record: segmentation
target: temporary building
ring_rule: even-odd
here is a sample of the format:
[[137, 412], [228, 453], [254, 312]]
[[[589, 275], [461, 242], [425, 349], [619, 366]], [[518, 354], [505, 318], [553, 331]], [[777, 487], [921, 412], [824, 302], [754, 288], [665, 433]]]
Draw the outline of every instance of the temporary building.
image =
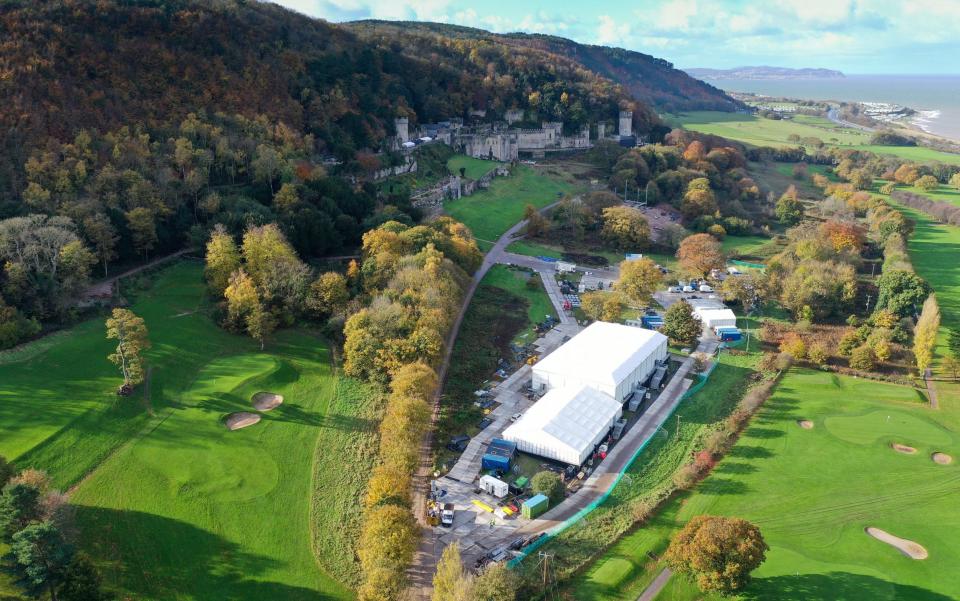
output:
[[521, 505], [521, 514], [524, 518], [531, 519], [535, 518], [543, 514], [549, 508], [549, 498], [545, 495], [541, 493], [530, 498]]
[[656, 361], [666, 359], [668, 352], [668, 338], [659, 332], [606, 322], [595, 322], [533, 366], [533, 386], [535, 391], [570, 386], [588, 386], [604, 393], [621, 403], [634, 388], [647, 379], [656, 367]]
[[703, 324], [703, 326], [712, 330], [719, 326], [736, 326], [737, 318], [733, 311], [729, 309], [703, 308], [694, 308], [694, 314]]
[[572, 465], [581, 465], [592, 453], [595, 447], [604, 439], [616, 420], [622, 415], [622, 404], [606, 394], [585, 385], [572, 385], [551, 390], [526, 411], [522, 417], [503, 432], [503, 438], [516, 443], [519, 450]]
[[485, 453], [482, 458], [481, 466], [483, 470], [498, 470], [502, 472], [509, 472], [512, 460], [516, 450], [516, 444], [512, 442], [497, 438], [494, 438], [490, 443]]
[[490, 475], [485, 475], [480, 478], [479, 485], [480, 489], [487, 493], [499, 498], [505, 497], [509, 492], [509, 484]]

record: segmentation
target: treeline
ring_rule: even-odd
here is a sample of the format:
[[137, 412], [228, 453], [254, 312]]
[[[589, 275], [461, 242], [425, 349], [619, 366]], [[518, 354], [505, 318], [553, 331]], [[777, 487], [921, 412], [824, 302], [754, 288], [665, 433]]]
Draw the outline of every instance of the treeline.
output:
[[476, 270], [483, 258], [470, 233], [463, 225], [445, 217], [427, 224], [411, 227], [390, 221], [364, 235], [360, 286], [369, 304], [349, 317], [344, 327], [344, 372], [391, 388], [381, 427], [379, 457], [368, 484], [363, 525], [357, 552], [363, 570], [359, 598], [365, 601], [400, 599], [407, 586], [406, 570], [412, 559], [418, 537], [416, 520], [410, 509], [412, 477], [419, 463], [419, 450], [431, 420], [432, 401], [439, 384], [435, 370], [441, 359], [447, 334], [457, 314], [470, 273]]
[[960, 226], [960, 207], [946, 201], [933, 200], [929, 197], [914, 193], [903, 191], [894, 191], [891, 195], [892, 199], [906, 206], [923, 212], [940, 222], [956, 226]]

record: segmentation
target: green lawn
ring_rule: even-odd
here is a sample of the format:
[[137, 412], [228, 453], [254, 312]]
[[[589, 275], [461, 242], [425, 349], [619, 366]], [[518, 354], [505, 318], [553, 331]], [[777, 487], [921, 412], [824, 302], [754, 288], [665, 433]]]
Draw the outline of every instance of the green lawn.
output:
[[511, 227], [522, 219], [525, 206], [531, 204], [539, 208], [557, 201], [563, 196], [574, 192], [576, 188], [571, 179], [564, 179], [524, 165], [520, 165], [514, 168], [511, 176], [504, 178], [494, 178], [490, 188], [470, 196], [445, 203], [444, 208], [448, 214], [467, 225], [478, 239], [481, 247], [484, 251], [488, 250], [495, 241]]
[[804, 115], [797, 115], [787, 120], [774, 120], [752, 115], [711, 111], [695, 111], [676, 115], [668, 115], [667, 119], [672, 125], [703, 133], [716, 135], [739, 141], [749, 145], [778, 147], [797, 146], [797, 142], [790, 142], [787, 137], [793, 134], [802, 137], [818, 137], [827, 145], [894, 155], [908, 160], [921, 162], [936, 161], [960, 165], [960, 154], [947, 153], [924, 147], [896, 147], [872, 145], [868, 143], [872, 134], [838, 126], [824, 118]]
[[724, 253], [728, 256], [735, 256], [739, 255], [748, 256], [755, 256], [762, 251], [763, 247], [769, 243], [772, 239], [761, 236], [735, 236], [731, 235], [725, 237], [721, 245]]
[[[521, 345], [533, 342], [537, 336], [534, 330], [536, 323], [543, 322], [547, 314], [557, 317], [556, 311], [545, 290], [539, 275], [522, 270], [512, 269], [504, 265], [494, 265], [483, 278], [481, 285], [492, 286], [506, 290], [523, 298], [527, 301], [527, 324], [514, 336], [514, 342]], [[532, 288], [527, 285], [528, 280], [532, 280], [536, 285]]]
[[[209, 319], [203, 297], [202, 266], [185, 262], [160, 272], [153, 286], [138, 295], [131, 309], [145, 318], [151, 333], [151, 417], [140, 394], [119, 401], [111, 392], [120, 379], [105, 358], [109, 348], [100, 318], [81, 324], [57, 338], [0, 361], [0, 450], [22, 467], [33, 466], [48, 470], [59, 487], [76, 486], [70, 498], [76, 507], [81, 547], [89, 551], [103, 570], [106, 582], [123, 597], [142, 599], [349, 599], [356, 569], [352, 547], [359, 515], [357, 506], [372, 459], [379, 408], [378, 397], [358, 383], [334, 376], [326, 342], [305, 332], [281, 332], [263, 353], [250, 340], [223, 332]], [[248, 429], [228, 432], [220, 422], [228, 412], [251, 409], [250, 396], [261, 389], [284, 394], [285, 402]]]
[[447, 160], [447, 167], [450, 173], [454, 175], [459, 175], [461, 167], [465, 169], [465, 177], [476, 180], [480, 178], [497, 167], [499, 163], [495, 161], [480, 159], [464, 155], [456, 155]]
[[[753, 584], [740, 599], [918, 599], [944, 601], [960, 597], [960, 574], [950, 568], [960, 559], [960, 549], [954, 543], [960, 532], [954, 509], [956, 496], [960, 491], [958, 465], [942, 466], [931, 461], [930, 454], [938, 450], [960, 458], [957, 412], [930, 412], [913, 389], [805, 369], [792, 369], [725, 459], [693, 493], [674, 499], [653, 522], [624, 538], [584, 573], [577, 600], [633, 599], [661, 568], [646, 553], [662, 553], [673, 531], [697, 514], [734, 515], [758, 523], [771, 549]], [[930, 553], [929, 560], [915, 561], [863, 533], [866, 526], [874, 526], [924, 545]], [[708, 599], [680, 578], [674, 578], [658, 599]], [[915, 455], [899, 454], [889, 447], [894, 441], [917, 448]], [[805, 431], [796, 424], [800, 418], [814, 421], [814, 429]]]

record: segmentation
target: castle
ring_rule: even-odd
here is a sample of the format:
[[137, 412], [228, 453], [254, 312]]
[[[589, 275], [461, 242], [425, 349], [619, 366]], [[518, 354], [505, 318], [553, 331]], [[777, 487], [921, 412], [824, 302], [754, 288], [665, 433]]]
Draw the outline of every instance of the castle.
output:
[[632, 125], [633, 111], [621, 111], [619, 115], [619, 130], [616, 136], [606, 136], [606, 122], [596, 123], [596, 136], [592, 138], [590, 124], [584, 125], [578, 133], [568, 136], [563, 134], [563, 124], [559, 122], [542, 122], [540, 128], [530, 129], [511, 127], [514, 123], [522, 121], [524, 113], [519, 109], [509, 109], [505, 114], [506, 121], [467, 126], [459, 119], [421, 125], [419, 129], [419, 137], [414, 140], [410, 140], [408, 119], [403, 117], [395, 119], [396, 134], [395, 145], [400, 148], [411, 149], [420, 143], [437, 141], [442, 142], [469, 156], [508, 162], [516, 160], [522, 155], [540, 159], [550, 153], [590, 149], [595, 141], [605, 139], [618, 141], [621, 145], [630, 147], [638, 145], [638, 138], [633, 135]]

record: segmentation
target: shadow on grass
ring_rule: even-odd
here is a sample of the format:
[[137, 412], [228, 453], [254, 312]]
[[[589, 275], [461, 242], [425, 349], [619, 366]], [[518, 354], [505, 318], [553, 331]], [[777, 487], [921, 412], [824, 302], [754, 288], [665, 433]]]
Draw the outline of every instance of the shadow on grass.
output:
[[309, 588], [259, 580], [265, 574], [283, 567], [276, 559], [248, 552], [239, 545], [188, 523], [151, 514], [77, 505], [77, 521], [87, 542], [85, 548], [95, 560], [111, 588], [117, 588], [130, 598], [259, 599], [309, 601], [325, 601], [339, 598]]
[[785, 434], [782, 430], [770, 428], [750, 427], [744, 431], [743, 436], [747, 438], [768, 439], [783, 437]]
[[699, 493], [718, 496], [723, 495], [734, 495], [745, 494], [749, 489], [746, 484], [738, 480], [720, 477], [714, 475], [704, 480], [698, 485], [696, 489]]
[[729, 461], [725, 461], [720, 463], [714, 470], [715, 473], [742, 474], [754, 473], [758, 468], [752, 464]]
[[772, 599], [802, 599], [806, 601], [842, 601], [853, 600], [871, 601], [881, 599], [900, 599], [914, 601], [950, 601], [950, 597], [920, 587], [899, 584], [871, 576], [841, 572], [832, 572], [824, 574], [807, 574], [796, 576], [783, 576], [755, 579], [746, 591], [741, 592], [743, 600], [758, 601]]
[[755, 446], [738, 444], [731, 449], [728, 453], [728, 457], [736, 457], [746, 459], [753, 459], [768, 458], [774, 455], [768, 448]]

